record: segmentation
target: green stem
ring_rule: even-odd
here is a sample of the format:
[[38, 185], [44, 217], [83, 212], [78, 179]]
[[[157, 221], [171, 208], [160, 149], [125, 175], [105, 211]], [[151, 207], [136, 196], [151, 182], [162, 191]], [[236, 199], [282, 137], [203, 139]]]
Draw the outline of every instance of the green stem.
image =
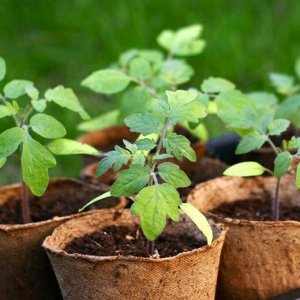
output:
[[21, 193], [22, 197], [22, 219], [24, 224], [32, 222], [31, 221], [30, 213], [29, 202], [29, 191], [28, 187], [24, 181], [22, 179], [22, 189]]
[[273, 213], [272, 211], [273, 219], [274, 221], [278, 221], [279, 219], [279, 192], [280, 182], [280, 178], [277, 178], [275, 190], [275, 194], [273, 200]]

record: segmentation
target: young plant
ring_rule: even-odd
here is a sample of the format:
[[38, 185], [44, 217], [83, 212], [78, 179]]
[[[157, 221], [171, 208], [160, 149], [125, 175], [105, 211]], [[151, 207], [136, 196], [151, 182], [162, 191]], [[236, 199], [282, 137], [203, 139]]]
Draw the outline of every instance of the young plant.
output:
[[[66, 134], [66, 130], [62, 123], [50, 115], [44, 113], [48, 103], [54, 103], [75, 112], [79, 113], [82, 118], [86, 119], [89, 117], [80, 104], [75, 94], [71, 89], [60, 86], [47, 90], [42, 98], [39, 96], [39, 92], [31, 81], [17, 79], [7, 83], [0, 94], [0, 100], [3, 104], [0, 107], [0, 118], [10, 117], [14, 120], [14, 125], [0, 134], [0, 168], [6, 163], [7, 158], [16, 152], [20, 155], [21, 163], [22, 193], [22, 210], [23, 222], [27, 223], [31, 221], [28, 200], [28, 187], [34, 195], [41, 196], [45, 191], [49, 182], [48, 169], [56, 166], [56, 161], [53, 155], [84, 154], [99, 155], [98, 151], [91, 146], [67, 139], [63, 138]], [[0, 56], [0, 81], [4, 78], [6, 71], [6, 65], [4, 60]], [[38, 136], [52, 141], [45, 147], [37, 140]]]
[[[95, 202], [111, 196], [127, 196], [134, 200], [131, 209], [133, 215], [139, 216], [142, 230], [148, 241], [148, 252], [152, 256], [154, 247], [154, 241], [161, 233], [166, 225], [166, 218], [170, 217], [173, 221], [179, 221], [181, 209], [191, 218], [207, 238], [207, 243], [211, 244], [213, 237], [211, 228], [205, 217], [195, 208], [190, 204], [181, 202], [177, 188], [188, 187], [191, 183], [187, 175], [180, 169], [178, 165], [164, 160], [168, 158], [175, 158], [180, 160], [184, 157], [191, 161], [196, 161], [196, 156], [187, 138], [170, 130], [175, 124], [181, 121], [197, 122], [199, 118], [203, 118], [206, 114], [205, 108], [199, 99], [197, 91], [166, 91], [166, 102], [161, 102], [155, 113], [145, 112], [133, 114], [125, 119], [125, 123], [132, 132], [140, 133], [142, 137], [132, 144], [124, 139], [124, 148], [116, 146], [114, 150], [106, 153], [104, 158], [100, 161], [97, 174], [101, 175], [112, 167], [119, 174], [110, 191], [92, 200], [86, 205], [82, 209]], [[152, 134], [159, 135], [159, 139], [156, 143], [151, 137]], [[127, 167], [127, 169], [120, 171], [122, 167]]]
[[[270, 173], [276, 177], [276, 184], [272, 208], [274, 221], [279, 219], [279, 189], [281, 177], [288, 172], [294, 160], [297, 164], [300, 153], [300, 138], [293, 137], [290, 141], [284, 141], [282, 147], [277, 147], [273, 142], [271, 138], [282, 134], [288, 128], [290, 124], [289, 120], [276, 118], [273, 111], [266, 106], [257, 106], [255, 101], [238, 91], [232, 91], [219, 97], [216, 101], [218, 108], [218, 113], [229, 129], [239, 132], [242, 138], [236, 149], [236, 154], [244, 154], [256, 149], [260, 149], [267, 142], [273, 150], [276, 156], [274, 163], [274, 170], [270, 170], [255, 162], [245, 162], [234, 165], [227, 169], [224, 174], [230, 176], [240, 176], [244, 177], [251, 176], [258, 176], [266, 172]], [[297, 172], [297, 178], [296, 183], [298, 188], [300, 188], [300, 169], [298, 165]]]
[[193, 25], [176, 31], [164, 30], [157, 38], [158, 44], [168, 52], [164, 53], [159, 50], [147, 50], [131, 49], [120, 55], [118, 62], [114, 64], [108, 69], [104, 69], [96, 71], [82, 81], [82, 85], [97, 93], [109, 95], [118, 94], [122, 92], [121, 97], [120, 109], [112, 111], [97, 118], [79, 125], [79, 129], [85, 131], [100, 129], [123, 122], [124, 118], [134, 113], [152, 110], [153, 102], [157, 102], [165, 99], [165, 94], [166, 90], [176, 90], [178, 86], [185, 84], [190, 80], [194, 73], [192, 67], [186, 62], [185, 57], [193, 56], [201, 53], [205, 46], [205, 41], [200, 38], [202, 30], [202, 25]]

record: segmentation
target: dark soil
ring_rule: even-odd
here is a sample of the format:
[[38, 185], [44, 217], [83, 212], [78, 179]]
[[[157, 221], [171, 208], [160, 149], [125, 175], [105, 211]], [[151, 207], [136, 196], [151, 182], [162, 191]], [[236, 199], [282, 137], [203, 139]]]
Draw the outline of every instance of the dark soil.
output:
[[[102, 193], [101, 191], [83, 191], [83, 188], [79, 188], [72, 191], [71, 190], [59, 192], [55, 194], [51, 194], [46, 199], [45, 194], [42, 198], [32, 196], [30, 200], [30, 206], [32, 223], [51, 219], [56, 216], [65, 216], [77, 213], [80, 208], [90, 200]], [[21, 201], [13, 199], [15, 200], [8, 201], [0, 207], [0, 224], [22, 224]], [[109, 198], [106, 200], [101, 201], [87, 208], [86, 211], [98, 208], [106, 208], [117, 204], [119, 200], [115, 198]]]
[[[215, 209], [210, 212], [223, 217], [227, 217], [235, 219], [242, 219], [256, 221], [268, 221], [272, 220], [272, 205], [271, 200], [253, 199], [247, 200], [238, 200], [232, 203], [224, 203]], [[281, 203], [280, 208], [280, 220], [291, 220], [300, 221], [300, 206], [291, 206]]]
[[[65, 251], [69, 253], [78, 253], [87, 255], [102, 256], [130, 255], [140, 257], [149, 257], [147, 250], [147, 241], [137, 226], [131, 228], [126, 226], [109, 226], [79, 238], [74, 239], [71, 243], [66, 246]], [[200, 241], [193, 237], [185, 234], [169, 235], [163, 233], [155, 242], [155, 247], [161, 258], [174, 256], [182, 252], [190, 251], [203, 246], [206, 245], [206, 241]]]

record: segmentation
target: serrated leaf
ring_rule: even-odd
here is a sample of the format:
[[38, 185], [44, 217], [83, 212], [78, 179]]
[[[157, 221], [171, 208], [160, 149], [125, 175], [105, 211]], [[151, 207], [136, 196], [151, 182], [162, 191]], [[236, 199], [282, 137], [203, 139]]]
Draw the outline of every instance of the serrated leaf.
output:
[[89, 76], [83, 80], [81, 84], [86, 87], [97, 93], [112, 94], [120, 92], [126, 88], [129, 84], [131, 80], [130, 77], [120, 70], [110, 69], [104, 69], [106, 70], [101, 70], [94, 72]]
[[156, 146], [156, 144], [153, 139], [143, 138], [142, 139], [138, 139], [135, 143], [137, 146], [138, 150], [142, 150], [149, 151], [155, 148]]
[[190, 180], [184, 171], [180, 170], [179, 166], [173, 163], [169, 162], [164, 162], [166, 163], [161, 163], [158, 167], [159, 176], [167, 183], [171, 184], [172, 185], [176, 188], [185, 187], [187, 187], [191, 185], [191, 181]]
[[176, 31], [169, 30], [165, 30], [161, 32], [157, 39], [158, 44], [167, 50], [172, 54], [180, 56], [187, 56], [194, 55], [198, 54], [202, 52], [205, 46], [205, 41], [199, 38], [202, 31], [202, 27], [199, 23], [195, 25], [193, 25], [186, 27], [182, 28]]
[[257, 108], [260, 110], [264, 111], [265, 109], [269, 109], [275, 107], [278, 103], [279, 102], [278, 98], [275, 94], [262, 91], [255, 91], [257, 92], [252, 92], [247, 94], [247, 96], [251, 98], [254, 102]]
[[117, 197], [122, 196], [129, 196], [139, 192], [142, 188], [146, 186], [149, 180], [150, 173], [149, 169], [143, 166], [139, 165], [131, 165], [129, 169], [124, 170], [119, 173], [117, 178], [115, 182], [114, 182], [112, 186], [111, 193], [112, 195]]
[[201, 88], [204, 93], [211, 94], [217, 94], [235, 89], [235, 85], [231, 82], [223, 78], [209, 77], [208, 79], [204, 80], [201, 86]]
[[300, 126], [300, 120], [299, 116], [300, 112], [300, 95], [296, 94], [285, 99], [280, 105], [276, 113], [275, 117], [278, 118], [282, 118], [289, 119], [295, 126], [299, 128]]
[[26, 80], [13, 80], [11, 81], [5, 85], [3, 90], [6, 97], [10, 99], [15, 99], [21, 96], [26, 94], [26, 88], [33, 86], [33, 82]]
[[98, 156], [100, 153], [98, 150], [91, 146], [87, 144], [80, 143], [80, 142], [68, 139], [57, 139], [50, 142], [47, 146], [47, 147], [53, 154], [60, 155], [69, 155], [82, 154]]
[[61, 123], [53, 117], [49, 115], [41, 113], [36, 113], [30, 120], [30, 125], [33, 131], [45, 138], [54, 139], [63, 137], [66, 133], [66, 131], [62, 123]]
[[170, 107], [170, 111], [169, 122], [173, 125], [180, 121], [198, 122], [199, 119], [205, 117], [207, 113], [205, 106], [198, 100], [198, 93], [193, 91], [176, 90], [176, 92], [166, 91], [167, 99], [168, 97], [168, 102]]
[[113, 166], [115, 171], [119, 171], [122, 166], [127, 164], [131, 156], [130, 152], [118, 146], [115, 146], [115, 150], [111, 151], [108, 152], [104, 154], [105, 157], [100, 160], [97, 170], [97, 176], [101, 176], [102, 175], [106, 172]]
[[83, 122], [78, 125], [77, 129], [81, 131], [90, 132], [96, 130], [104, 129], [118, 124], [118, 119], [120, 114], [120, 110], [113, 110], [106, 113], [105, 113], [91, 120]]
[[169, 158], [173, 158], [174, 156], [170, 154], [159, 154], [161, 155], [157, 155], [156, 158], [158, 160], [164, 160]]
[[184, 157], [191, 161], [196, 161], [196, 155], [194, 151], [191, 147], [190, 144], [191, 144], [189, 140], [185, 137], [181, 135], [177, 135], [176, 133], [171, 133], [168, 137], [164, 139], [163, 143], [164, 147], [165, 148], [167, 153], [172, 155], [173, 154], [176, 158], [180, 160]]
[[288, 120], [284, 119], [275, 119], [270, 123], [268, 127], [269, 133], [271, 135], [279, 135], [283, 132], [286, 131], [290, 124], [290, 122]]
[[79, 212], [81, 212], [87, 208], [88, 206], [92, 205], [97, 202], [104, 199], [108, 198], [112, 196], [110, 191], [107, 192], [102, 194], [98, 196], [91, 200], [87, 203], [81, 208], [80, 207]]
[[6, 65], [5, 61], [1, 56], [0, 59], [0, 81], [3, 80], [4, 76], [5, 78], [6, 70]]
[[159, 77], [162, 80], [166, 83], [173, 86], [179, 85], [184, 83], [190, 80], [194, 73], [193, 69], [187, 64], [181, 60], [173, 59], [172, 60], [168, 60], [163, 63], [160, 70]]
[[0, 105], [0, 118], [4, 118], [5, 117], [10, 116], [12, 115], [12, 111], [6, 106], [2, 105]]
[[79, 113], [82, 119], [88, 119], [89, 117], [79, 102], [77, 97], [73, 91], [72, 89], [63, 87], [64, 86], [60, 85], [52, 89], [48, 89], [45, 94], [45, 98], [49, 101], [53, 101], [54, 102], [58, 105], [62, 107], [66, 108], [72, 111]]
[[280, 177], [286, 173], [291, 163], [292, 159], [292, 155], [287, 151], [283, 151], [285, 152], [281, 152], [276, 158], [274, 162], [274, 173], [275, 177], [279, 178]]
[[25, 135], [25, 131], [22, 129], [18, 127], [15, 127], [8, 129], [1, 133], [0, 136], [0, 159], [6, 158], [15, 152], [20, 144], [21, 144], [23, 140]]
[[38, 142], [36, 140], [32, 139], [30, 135], [27, 133], [23, 143], [23, 149], [22, 153], [21, 160], [23, 179], [30, 189], [34, 195], [41, 196], [45, 191], [48, 185], [49, 177], [48, 173], [48, 169], [54, 167], [56, 164], [55, 158], [53, 156], [47, 149]]
[[278, 93], [285, 94], [285, 95], [290, 94], [293, 89], [294, 83], [294, 77], [285, 74], [275, 73], [271, 73], [269, 77], [270, 77], [271, 84], [275, 87]]
[[190, 218], [196, 225], [202, 233], [203, 233], [207, 240], [207, 244], [210, 246], [213, 240], [213, 232], [211, 227], [208, 221], [204, 215], [197, 209], [192, 205], [189, 203], [184, 203], [180, 205], [180, 207]]
[[236, 164], [226, 169], [223, 174], [227, 176], [236, 176], [240, 177], [257, 176], [262, 175], [266, 170], [263, 166], [256, 162], [252, 162], [251, 161], [247, 162], [244, 162]]
[[300, 189], [300, 164], [298, 164], [296, 172], [296, 185], [297, 189]]
[[166, 224], [166, 217], [168, 216], [174, 221], [179, 221], [180, 216], [179, 211], [179, 207], [181, 203], [180, 197], [178, 191], [172, 186], [166, 183], [158, 185], [154, 185], [143, 188], [137, 195], [133, 204], [131, 208], [132, 213], [140, 217], [141, 228], [142, 228], [144, 234], [148, 240], [155, 240], [160, 234], [163, 230]]
[[0, 161], [0, 168], [2, 168], [5, 164], [7, 160], [6, 158], [1, 158]]
[[44, 99], [40, 99], [42, 100], [36, 100], [38, 101], [32, 100], [31, 103], [32, 105], [35, 110], [39, 112], [42, 112], [46, 109], [47, 103], [48, 102]]
[[152, 74], [151, 67], [148, 61], [142, 58], [138, 57], [131, 60], [129, 66], [130, 75], [131, 75], [136, 78], [143, 81], [151, 77]]
[[131, 132], [136, 132], [141, 133], [144, 135], [148, 135], [154, 133], [159, 133], [161, 129], [161, 126], [159, 121], [157, 117], [148, 112], [143, 112], [141, 113], [137, 113], [130, 116], [125, 119], [124, 121], [127, 127], [129, 127]]
[[257, 132], [253, 132], [243, 137], [241, 141], [239, 143], [235, 152], [237, 154], [242, 154], [247, 153], [253, 150], [260, 149], [267, 140], [267, 136], [266, 135], [262, 135]]

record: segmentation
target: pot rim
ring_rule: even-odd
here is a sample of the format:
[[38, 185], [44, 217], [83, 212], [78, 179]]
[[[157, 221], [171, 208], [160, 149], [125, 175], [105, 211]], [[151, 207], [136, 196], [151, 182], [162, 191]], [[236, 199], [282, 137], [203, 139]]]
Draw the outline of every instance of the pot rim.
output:
[[[93, 210], [91, 211], [83, 212], [79, 212], [64, 216], [54, 216], [53, 218], [41, 221], [28, 223], [24, 224], [10, 224], [0, 223], [0, 233], [10, 233], [15, 231], [19, 231], [26, 230], [39, 227], [40, 228], [52, 223], [58, 223], [62, 221], [71, 219], [83, 216], [88, 215], [94, 212]], [[92, 183], [79, 178], [80, 179], [74, 178], [63, 177], [59, 178], [51, 178], [49, 182], [63, 181], [67, 182], [80, 183], [96, 187], [96, 185]], [[0, 188], [15, 188], [20, 187], [21, 183], [14, 183], [14, 184], [2, 186]], [[120, 197], [120, 203], [114, 208], [122, 208], [125, 204], [125, 198]]]
[[[223, 224], [215, 223], [219, 228], [219, 236], [213, 241], [211, 245], [207, 245], [188, 251], [180, 253], [174, 256], [161, 258], [158, 259], [141, 257], [131, 255], [125, 256], [126, 255], [102, 256], [89, 255], [81, 254], [77, 253], [71, 254], [59, 248], [51, 246], [49, 243], [49, 240], [54, 233], [62, 226], [67, 224], [68, 222], [59, 226], [52, 234], [45, 238], [43, 242], [42, 247], [48, 252], [57, 256], [62, 256], [71, 258], [76, 259], [80, 259], [84, 261], [97, 262], [106, 262], [110, 261], [129, 262], [164, 263], [163, 262], [182, 258], [183, 257], [190, 256], [207, 251], [214, 249], [219, 244], [224, 242], [226, 234], [229, 228]], [[90, 213], [97, 213], [95, 210]]]

